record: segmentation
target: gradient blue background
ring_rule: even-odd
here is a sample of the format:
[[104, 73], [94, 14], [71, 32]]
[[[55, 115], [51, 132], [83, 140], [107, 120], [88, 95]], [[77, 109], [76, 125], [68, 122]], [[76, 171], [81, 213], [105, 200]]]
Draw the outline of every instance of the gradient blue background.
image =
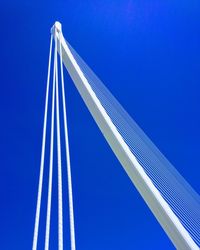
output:
[[[113, 0], [107, 1], [69, 1], [65, 0], [51, 1], [12, 1], [0, 0], [0, 74], [1, 78], [0, 103], [0, 153], [1, 157], [0, 174], [0, 250], [24, 250], [31, 249], [33, 232], [39, 170], [43, 120], [50, 29], [56, 19], [63, 23], [63, 33], [66, 38], [96, 73], [146, 133], [195, 189], [199, 193], [200, 117], [199, 105], [200, 91], [200, 4], [198, 0], [166, 1]], [[69, 113], [69, 126], [73, 183], [77, 250], [99, 250], [158, 249], [173, 249], [172, 244], [137, 192], [105, 141], [66, 73], [67, 102]], [[53, 212], [51, 239], [52, 249], [56, 249], [57, 243], [56, 179], [54, 177]], [[45, 200], [42, 205], [42, 217], [38, 249], [43, 249], [45, 213]], [[65, 223], [65, 249], [69, 247], [68, 224]], [[67, 202], [65, 202], [65, 221], [68, 222]]]

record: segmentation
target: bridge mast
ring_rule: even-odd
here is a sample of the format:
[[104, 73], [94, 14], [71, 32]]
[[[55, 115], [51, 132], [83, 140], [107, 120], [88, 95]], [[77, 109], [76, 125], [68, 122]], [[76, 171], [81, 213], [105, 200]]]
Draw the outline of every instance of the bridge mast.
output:
[[[200, 249], [193, 240], [190, 235], [181, 223], [178, 218], [167, 203], [146, 173], [129, 148], [106, 112], [100, 101], [97, 97], [72, 54], [63, 36], [62, 37], [61, 24], [56, 22], [53, 28], [55, 29], [54, 38], [61, 42], [62, 51], [62, 60], [78, 91], [98, 126], [105, 138], [126, 172], [154, 215], [177, 249]], [[60, 50], [58, 46], [58, 51], [60, 54]]]

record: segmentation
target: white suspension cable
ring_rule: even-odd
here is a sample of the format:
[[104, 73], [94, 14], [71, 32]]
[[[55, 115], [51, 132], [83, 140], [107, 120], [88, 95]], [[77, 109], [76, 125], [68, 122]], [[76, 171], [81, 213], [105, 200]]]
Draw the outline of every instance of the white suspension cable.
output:
[[[196, 249], [196, 242], [200, 246], [200, 236], [199, 232], [200, 226], [200, 197], [160, 152], [147, 136], [142, 131], [112, 95], [98, 78], [69, 44], [64, 41], [63, 46], [65, 52], [64, 61], [67, 68], [75, 84], [87, 106], [99, 125], [99, 111], [102, 107], [102, 116], [108, 118], [108, 123], [111, 120], [118, 132], [128, 147], [125, 151], [129, 152], [129, 149], [136, 158], [140, 166], [146, 174], [152, 183], [160, 193], [162, 197], [158, 198], [158, 202], [163, 204], [166, 202], [170, 209], [166, 208], [164, 212], [169, 212], [170, 219], [177, 218], [178, 220], [173, 225], [178, 228], [180, 235], [185, 237], [181, 243], [188, 242]], [[166, 226], [169, 220], [164, 220], [166, 224], [159, 220], [171, 237], [171, 239], [176, 241], [177, 246], [181, 246], [180, 243], [171, 233]], [[102, 105], [95, 111], [91, 105], [90, 101], [94, 99]], [[124, 164], [122, 164], [133, 179], [134, 172]], [[117, 149], [108, 136], [108, 140], [114, 149]], [[81, 82], [85, 87], [84, 91], [80, 86]], [[136, 178], [133, 183], [139, 185]], [[151, 186], [151, 190], [155, 193], [155, 191]], [[158, 217], [160, 216], [156, 211], [155, 213]], [[101, 129], [105, 132], [103, 125]], [[187, 227], [187, 232], [183, 229]], [[122, 145], [121, 141], [118, 146]], [[148, 201], [147, 204], [152, 203]], [[88, 100], [90, 96], [92, 98]], [[104, 120], [100, 122], [104, 123]]]
[[[63, 211], [62, 188], [62, 175], [61, 152], [60, 125], [59, 102], [58, 67], [58, 61], [57, 56], [58, 46], [57, 33], [59, 37], [59, 42], [62, 37], [62, 33], [54, 27], [53, 32], [51, 36], [49, 57], [48, 68], [47, 83], [46, 92], [45, 107], [44, 118], [43, 133], [42, 146], [40, 168], [40, 172], [38, 190], [37, 203], [35, 221], [34, 233], [32, 250], [36, 250], [38, 243], [38, 238], [39, 224], [41, 205], [42, 192], [44, 169], [44, 162], [46, 141], [46, 137], [48, 105], [49, 94], [50, 76], [51, 65], [52, 55], [52, 46], [53, 34], [55, 37], [54, 64], [53, 73], [52, 100], [51, 111], [51, 127], [50, 150], [49, 175], [48, 186], [48, 190], [47, 211], [46, 220], [45, 243], [44, 250], [49, 250], [50, 229], [51, 215], [52, 189], [53, 165], [54, 132], [54, 126], [55, 104], [56, 106], [56, 119], [57, 141], [58, 179], [58, 249], [63, 250]], [[73, 201], [72, 186], [71, 173], [70, 158], [69, 147], [68, 132], [66, 110], [65, 93], [64, 84], [63, 67], [62, 58], [61, 41], [60, 43], [60, 48], [61, 54], [60, 58], [62, 93], [63, 114], [64, 118], [64, 128], [66, 149], [67, 171], [69, 201], [70, 232], [71, 250], [75, 250], [75, 237], [74, 220]]]
[[75, 240], [75, 235], [74, 218], [73, 199], [72, 185], [71, 170], [70, 158], [69, 145], [68, 129], [67, 122], [67, 113], [66, 109], [65, 92], [64, 83], [63, 66], [62, 55], [61, 40], [63, 37], [61, 31], [59, 34], [59, 40], [60, 62], [61, 74], [62, 94], [63, 111], [64, 119], [64, 125], [65, 139], [66, 149], [67, 169], [68, 189], [69, 208], [70, 228], [70, 234], [71, 246], [71, 250], [75, 250], [76, 249]]
[[[55, 56], [56, 72], [56, 118], [57, 136], [57, 148], [58, 166], [58, 244], [59, 250], [63, 250], [63, 218], [62, 191], [62, 175], [61, 156], [61, 151], [60, 132], [60, 125], [59, 106], [59, 96], [58, 77], [58, 71], [57, 52]], [[57, 51], [57, 39], [55, 36], [55, 45]]]
[[40, 170], [39, 180], [38, 191], [37, 202], [35, 220], [34, 232], [33, 241], [32, 250], [36, 250], [37, 248], [38, 236], [39, 222], [41, 205], [42, 187], [43, 181], [44, 163], [45, 150], [46, 138], [46, 132], [47, 118], [48, 104], [49, 90], [50, 72], [51, 63], [52, 45], [52, 36], [51, 34], [50, 47], [49, 54], [48, 71], [47, 78], [46, 95], [45, 104], [44, 121], [43, 130], [42, 149], [41, 153]]
[[49, 173], [49, 177], [48, 194], [47, 211], [46, 224], [45, 243], [45, 250], [48, 250], [49, 248], [49, 243], [50, 227], [51, 209], [52, 191], [52, 185], [53, 167], [53, 157], [54, 139], [54, 123], [55, 105], [55, 78], [56, 64], [55, 59], [56, 61], [56, 55], [57, 51], [55, 46], [54, 53], [54, 64], [53, 79], [53, 83], [52, 98], [52, 102], [51, 121], [51, 133], [50, 150], [50, 154]]

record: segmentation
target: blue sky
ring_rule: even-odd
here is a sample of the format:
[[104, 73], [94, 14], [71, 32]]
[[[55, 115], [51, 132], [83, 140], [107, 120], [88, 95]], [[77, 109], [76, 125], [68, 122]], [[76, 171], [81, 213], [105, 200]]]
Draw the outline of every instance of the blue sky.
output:
[[[200, 89], [199, 85], [200, 75], [200, 5], [199, 1], [133, 1], [129, 0], [107, 1], [40, 1], [0, 1], [1, 41], [0, 71], [1, 75], [0, 108], [1, 117], [0, 130], [1, 143], [0, 148], [1, 155], [0, 174], [0, 194], [1, 198], [0, 209], [0, 248], [4, 250], [24, 250], [31, 249], [33, 232], [39, 170], [43, 120], [46, 77], [50, 34], [50, 28], [57, 19], [62, 23], [64, 36], [89, 65], [146, 133], [195, 189], [199, 193], [200, 117], [199, 107]], [[85, 250], [163, 249], [174, 249], [171, 243], [128, 178], [99, 131], [67, 74], [65, 74], [66, 83], [71, 153], [77, 249]], [[57, 239], [56, 187], [54, 185], [51, 241], [52, 249], [56, 249]], [[37, 249], [43, 249], [45, 202], [44, 200], [39, 242], [41, 246]], [[65, 209], [65, 247], [69, 246], [68, 225], [68, 213]], [[66, 182], [63, 187], [66, 191]]]

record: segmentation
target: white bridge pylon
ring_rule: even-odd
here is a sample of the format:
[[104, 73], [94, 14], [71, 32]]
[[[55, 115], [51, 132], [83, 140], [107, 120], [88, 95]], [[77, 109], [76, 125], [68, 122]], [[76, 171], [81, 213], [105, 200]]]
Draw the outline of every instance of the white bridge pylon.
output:
[[[60, 55], [61, 61], [61, 83], [63, 108], [64, 112], [65, 131], [66, 153], [67, 157], [68, 175], [69, 203], [71, 238], [71, 250], [75, 249], [74, 217], [73, 212], [73, 206], [72, 189], [70, 164], [69, 149], [65, 100], [64, 82], [62, 70], [62, 62], [63, 62], [77, 89], [87, 107], [102, 133], [108, 143], [129, 177], [136, 188], [164, 230], [177, 249], [199, 249], [198, 245], [184, 225], [158, 189], [153, 180], [147, 173], [135, 154], [121, 134], [119, 129], [113, 121], [98, 95], [90, 83], [83, 69], [77, 61], [77, 59], [70, 46], [65, 40], [62, 34], [61, 24], [57, 21], [52, 28], [52, 32], [55, 42], [55, 47]], [[37, 204], [36, 218], [34, 238], [33, 250], [37, 250], [37, 238], [39, 223], [39, 215], [40, 205]], [[55, 53], [54, 64], [54, 80], [56, 83], [56, 93], [58, 93], [58, 87], [56, 78], [57, 74], [57, 68], [55, 64], [57, 65], [57, 53]], [[38, 200], [41, 200], [42, 177], [40, 176], [38, 196]], [[59, 247], [59, 250], [63, 249], [62, 243]], [[57, 109], [60, 105], [56, 104]], [[59, 98], [56, 97], [57, 103]], [[197, 221], [195, 217], [193, 221]], [[61, 204], [59, 209], [62, 209]], [[60, 230], [60, 236], [62, 233]]]

